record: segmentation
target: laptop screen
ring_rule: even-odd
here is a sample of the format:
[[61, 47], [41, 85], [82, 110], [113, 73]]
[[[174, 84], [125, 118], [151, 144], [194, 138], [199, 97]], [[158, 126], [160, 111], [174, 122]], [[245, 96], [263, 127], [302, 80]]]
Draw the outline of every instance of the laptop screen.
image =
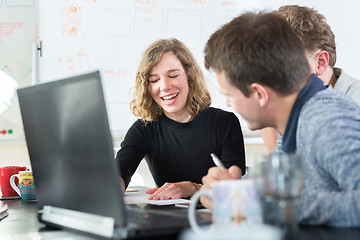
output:
[[18, 90], [18, 95], [28, 149], [35, 181], [36, 191], [39, 207], [47, 205], [106, 216], [113, 217], [117, 225], [124, 225], [122, 214], [125, 213], [119, 178], [118, 168], [115, 162], [111, 135], [108, 123], [107, 115], [99, 72], [86, 74], [65, 79], [24, 88]]

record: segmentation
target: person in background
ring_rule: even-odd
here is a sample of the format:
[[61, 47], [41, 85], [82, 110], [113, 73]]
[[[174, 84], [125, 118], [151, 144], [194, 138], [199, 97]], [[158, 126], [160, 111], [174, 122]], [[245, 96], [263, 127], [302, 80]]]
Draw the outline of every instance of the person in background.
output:
[[[348, 96], [333, 89], [331, 85], [324, 86], [323, 81], [311, 72], [301, 41], [285, 19], [278, 14], [261, 12], [257, 13], [247, 12], [234, 19], [212, 34], [205, 47], [205, 65], [207, 69], [212, 69], [215, 73], [220, 90], [227, 96], [227, 105], [233, 107], [247, 123], [249, 130], [255, 130], [267, 127], [272, 127], [283, 136], [282, 151], [290, 153], [294, 152], [303, 154], [305, 170], [304, 188], [300, 198], [299, 221], [304, 224], [346, 227], [360, 226], [360, 151], [360, 107]], [[209, 189], [214, 181], [229, 179], [238, 179], [241, 175], [241, 169], [236, 166], [231, 166], [227, 171], [223, 171], [216, 167], [211, 168], [203, 179], [203, 189]], [[212, 204], [210, 199], [204, 196], [200, 199], [204, 206], [211, 208]]]
[[[360, 105], [360, 81], [346, 74], [342, 69], [334, 67], [336, 62], [336, 51], [335, 36], [330, 27], [327, 23], [325, 17], [313, 8], [306, 7], [295, 5], [286, 5], [280, 7], [276, 12], [286, 19], [290, 25], [295, 31], [302, 42], [305, 49], [305, 53], [310, 66], [311, 72], [315, 74], [323, 81], [326, 86], [331, 85], [334, 89], [344, 93], [354, 99], [355, 102]], [[275, 149], [277, 138], [278, 140], [278, 144], [281, 144], [281, 136], [272, 128], [266, 128], [260, 131], [266, 146], [269, 152], [271, 152]]]
[[211, 153], [215, 153], [223, 159], [225, 166], [235, 165], [245, 171], [245, 158], [244, 145], [241, 127], [238, 119], [235, 114], [211, 107], [211, 98], [205, 84], [203, 73], [188, 48], [181, 42], [176, 39], [163, 39], [153, 42], [143, 55], [136, 77], [134, 92], [130, 105], [133, 114], [141, 118], [134, 123], [128, 131], [116, 156], [120, 170], [122, 186], [126, 189], [132, 176], [143, 158], [145, 158], [155, 182], [159, 188], [148, 189], [149, 199], [158, 200], [184, 198], [189, 197], [201, 188], [201, 179], [207, 172], [209, 168], [215, 166], [210, 156]]

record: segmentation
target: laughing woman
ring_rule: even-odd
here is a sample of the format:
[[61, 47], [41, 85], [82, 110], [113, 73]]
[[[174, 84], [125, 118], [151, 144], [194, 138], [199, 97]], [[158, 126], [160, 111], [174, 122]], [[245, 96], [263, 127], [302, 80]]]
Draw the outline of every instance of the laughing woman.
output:
[[189, 197], [201, 188], [201, 178], [207, 174], [208, 169], [214, 166], [209, 153], [215, 153], [221, 158], [225, 166], [238, 165], [242, 170], [242, 174], [245, 174], [245, 158], [243, 138], [239, 120], [233, 113], [210, 107], [211, 98], [205, 84], [203, 73], [189, 50], [183, 43], [175, 39], [162, 39], [153, 43], [144, 53], [136, 76], [134, 94], [130, 104], [133, 114], [140, 117], [129, 129], [121, 145], [121, 149], [117, 152], [116, 159], [119, 164], [122, 186], [126, 188], [142, 159], [146, 160], [156, 184], [159, 188], [148, 189], [149, 199], [158, 200], [184, 198]]

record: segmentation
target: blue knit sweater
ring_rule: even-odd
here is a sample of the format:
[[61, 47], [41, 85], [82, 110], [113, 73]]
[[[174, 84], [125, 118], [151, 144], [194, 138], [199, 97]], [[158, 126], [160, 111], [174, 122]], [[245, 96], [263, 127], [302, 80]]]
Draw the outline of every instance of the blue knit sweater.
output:
[[323, 224], [331, 226], [337, 226], [341, 227], [350, 226], [360, 226], [360, 107], [349, 97], [335, 90], [331, 86], [326, 89], [317, 93], [304, 104], [299, 115], [296, 134], [296, 151], [303, 154], [305, 162], [305, 187], [301, 197], [301, 206], [299, 210], [300, 223], [318, 225]]

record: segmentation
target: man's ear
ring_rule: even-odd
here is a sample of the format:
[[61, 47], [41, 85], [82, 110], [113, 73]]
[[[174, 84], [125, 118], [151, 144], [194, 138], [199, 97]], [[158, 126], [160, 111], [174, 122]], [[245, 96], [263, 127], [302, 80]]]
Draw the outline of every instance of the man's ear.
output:
[[325, 73], [326, 69], [328, 68], [329, 62], [329, 53], [327, 51], [323, 50], [322, 50], [317, 53], [316, 54], [315, 59], [316, 57], [316, 70], [315, 74], [318, 76], [320, 76]]
[[269, 93], [266, 88], [262, 85], [258, 83], [252, 83], [250, 86], [251, 90], [251, 94], [258, 102], [261, 107], [265, 107], [269, 100]]

